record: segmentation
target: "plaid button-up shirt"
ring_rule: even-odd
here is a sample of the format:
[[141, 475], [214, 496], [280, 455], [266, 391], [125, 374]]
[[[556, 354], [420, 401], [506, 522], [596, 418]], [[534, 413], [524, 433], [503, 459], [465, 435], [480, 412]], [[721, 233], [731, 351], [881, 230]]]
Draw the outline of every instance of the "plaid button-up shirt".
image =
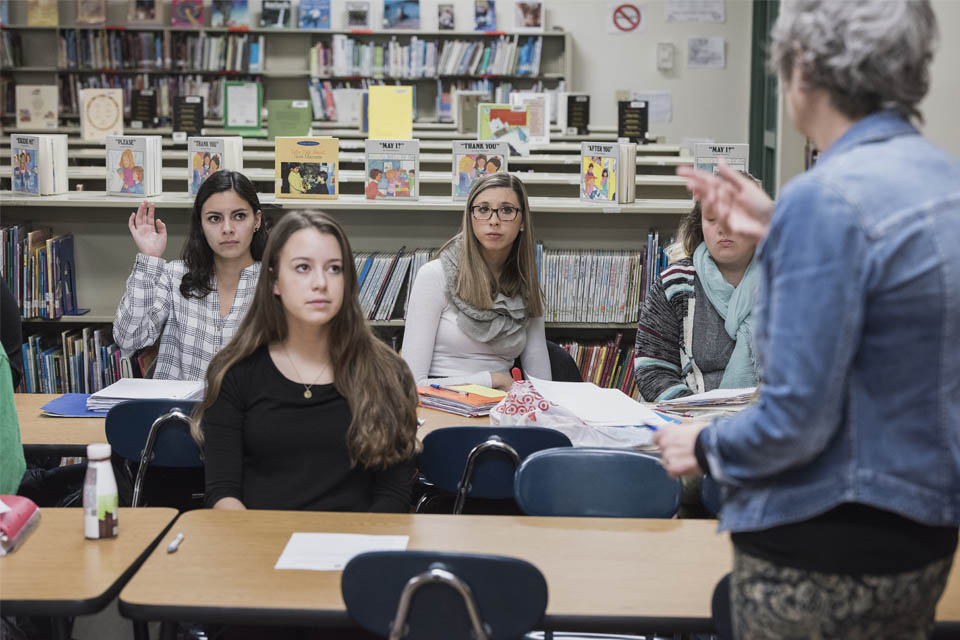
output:
[[118, 307], [113, 326], [113, 337], [125, 355], [151, 345], [160, 337], [159, 351], [154, 374], [155, 379], [201, 380], [213, 355], [232, 339], [236, 329], [252, 302], [260, 269], [259, 261], [242, 271], [232, 307], [226, 316], [221, 317], [216, 277], [212, 280], [210, 294], [200, 299], [183, 297], [180, 292], [181, 279], [187, 270], [183, 261], [168, 261], [138, 253], [133, 270], [126, 283], [126, 291]]

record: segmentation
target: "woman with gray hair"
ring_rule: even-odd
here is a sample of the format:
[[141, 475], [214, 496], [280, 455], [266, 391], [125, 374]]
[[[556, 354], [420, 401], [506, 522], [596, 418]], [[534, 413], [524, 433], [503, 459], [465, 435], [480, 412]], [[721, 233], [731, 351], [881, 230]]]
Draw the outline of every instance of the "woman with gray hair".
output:
[[814, 142], [822, 155], [814, 167], [791, 181], [773, 203], [755, 184], [723, 166], [718, 177], [691, 170], [680, 171], [705, 210], [758, 241], [762, 274], [755, 314], [756, 350], [765, 374], [758, 403], [734, 417], [705, 426], [682, 425], [662, 430], [655, 436], [670, 474], [709, 473], [724, 490], [720, 529], [732, 531], [735, 564], [729, 582], [734, 634], [740, 638], [923, 638], [932, 632], [936, 604], [943, 592], [956, 548], [960, 511], [960, 275], [960, 162], [927, 142], [909, 120], [921, 118], [917, 106], [926, 93], [937, 28], [929, 0], [784, 1], [773, 35], [772, 61], [781, 78], [789, 112], [798, 130]]

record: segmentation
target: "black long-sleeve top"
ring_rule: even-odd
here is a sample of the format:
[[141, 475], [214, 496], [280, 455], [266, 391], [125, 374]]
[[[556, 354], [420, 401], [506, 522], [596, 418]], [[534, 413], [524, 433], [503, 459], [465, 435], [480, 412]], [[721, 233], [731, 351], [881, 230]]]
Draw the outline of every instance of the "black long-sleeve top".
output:
[[218, 399], [204, 414], [206, 492], [205, 500], [208, 507], [225, 497], [237, 497], [247, 508], [296, 510], [408, 512], [415, 473], [413, 462], [378, 470], [350, 466], [345, 437], [352, 417], [348, 403], [332, 384], [312, 386], [312, 398], [304, 398], [304, 385], [285, 378], [274, 364], [266, 346], [261, 348], [226, 371]]

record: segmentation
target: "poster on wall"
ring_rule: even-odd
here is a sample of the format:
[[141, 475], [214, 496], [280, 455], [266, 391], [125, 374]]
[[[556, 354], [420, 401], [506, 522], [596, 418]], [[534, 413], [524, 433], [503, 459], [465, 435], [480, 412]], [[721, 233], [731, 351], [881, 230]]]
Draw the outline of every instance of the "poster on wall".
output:
[[725, 22], [725, 7], [724, 0], [666, 0], [665, 7], [665, 22], [700, 22], [721, 23]]
[[688, 68], [721, 69], [725, 67], [725, 40], [721, 37], [697, 37], [688, 39], [687, 64]]

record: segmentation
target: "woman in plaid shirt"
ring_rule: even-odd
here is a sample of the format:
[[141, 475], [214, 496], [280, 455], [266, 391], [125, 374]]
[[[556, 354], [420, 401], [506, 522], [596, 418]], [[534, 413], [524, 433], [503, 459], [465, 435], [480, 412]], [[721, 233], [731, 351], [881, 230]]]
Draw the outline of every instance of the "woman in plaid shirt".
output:
[[160, 342], [154, 377], [158, 379], [201, 380], [214, 354], [229, 342], [252, 301], [267, 235], [255, 186], [239, 172], [221, 171], [210, 176], [199, 189], [194, 204], [188, 237], [179, 260], [167, 262], [162, 258], [167, 242], [166, 225], [154, 215], [154, 205], [145, 201], [129, 218], [129, 227], [138, 250], [133, 270], [127, 281], [125, 293], [118, 307], [113, 326], [114, 339], [125, 354]]

